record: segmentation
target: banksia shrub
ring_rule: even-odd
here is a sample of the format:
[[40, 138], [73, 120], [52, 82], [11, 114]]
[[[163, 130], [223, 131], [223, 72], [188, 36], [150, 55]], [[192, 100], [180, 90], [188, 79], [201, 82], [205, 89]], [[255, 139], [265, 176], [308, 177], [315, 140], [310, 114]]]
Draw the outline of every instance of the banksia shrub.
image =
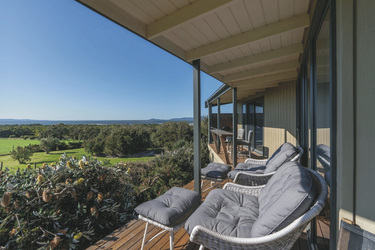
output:
[[134, 217], [133, 209], [135, 205], [134, 200], [135, 193], [129, 182], [129, 175], [123, 170], [117, 168], [103, 167], [100, 161], [93, 159], [74, 159], [62, 154], [59, 164], [53, 167], [46, 164], [39, 170], [26, 170], [13, 173], [5, 170], [0, 177], [0, 249], [83, 249], [93, 244]]

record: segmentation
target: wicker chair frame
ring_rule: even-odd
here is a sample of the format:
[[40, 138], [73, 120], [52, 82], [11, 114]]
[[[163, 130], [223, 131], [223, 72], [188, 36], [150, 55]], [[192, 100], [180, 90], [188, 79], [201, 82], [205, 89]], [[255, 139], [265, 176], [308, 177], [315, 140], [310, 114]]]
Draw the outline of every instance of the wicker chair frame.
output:
[[[265, 185], [272, 176], [273, 176], [275, 172], [276, 171], [265, 174], [257, 174], [246, 171], [242, 171], [244, 172], [238, 172], [235, 177], [234, 182], [241, 185], [252, 186]], [[262, 166], [266, 165], [267, 159], [263, 160], [249, 158], [245, 160], [245, 163], [257, 166]], [[301, 147], [297, 146], [299, 152], [296, 156], [291, 159], [291, 161], [298, 161], [302, 156], [304, 151]]]
[[[314, 170], [306, 169], [316, 177], [320, 185], [320, 193], [314, 205], [308, 211], [282, 230], [279, 231], [266, 236], [254, 238], [239, 238], [223, 235], [199, 225], [194, 228], [189, 240], [200, 245], [200, 249], [204, 249], [206, 247], [210, 249], [290, 249], [294, 244], [302, 232], [311, 220], [318, 215], [323, 208], [326, 200], [328, 190], [327, 185], [323, 177]], [[223, 187], [225, 189], [257, 196], [264, 187], [265, 186], [244, 186], [232, 183], [228, 183]]]

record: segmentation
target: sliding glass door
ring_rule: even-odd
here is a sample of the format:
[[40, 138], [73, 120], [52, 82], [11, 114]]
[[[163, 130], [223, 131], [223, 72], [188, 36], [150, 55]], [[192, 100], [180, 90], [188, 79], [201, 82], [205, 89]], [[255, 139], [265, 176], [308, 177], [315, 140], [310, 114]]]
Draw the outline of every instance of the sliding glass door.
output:
[[244, 139], [247, 139], [248, 133], [251, 129], [254, 133], [252, 144], [253, 150], [258, 153], [263, 154], [263, 150], [264, 120], [264, 99], [263, 97], [251, 101], [245, 104], [245, 116], [243, 122], [244, 127], [246, 132], [246, 138]]

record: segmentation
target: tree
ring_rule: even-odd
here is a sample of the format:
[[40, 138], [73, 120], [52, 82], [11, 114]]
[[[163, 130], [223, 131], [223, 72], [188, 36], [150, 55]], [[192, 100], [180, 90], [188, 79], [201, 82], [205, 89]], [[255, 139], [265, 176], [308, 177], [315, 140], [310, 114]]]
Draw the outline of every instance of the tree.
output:
[[180, 140], [184, 140], [190, 142], [194, 141], [193, 140], [193, 127], [191, 126], [186, 122], [178, 122], [180, 123], [172, 122], [168, 122], [158, 126], [155, 132], [151, 135], [151, 139], [154, 145], [154, 146], [169, 149], [178, 141]]
[[32, 155], [33, 157], [33, 152], [30, 147], [21, 147], [19, 146], [15, 149], [17, 150], [13, 150], [9, 153], [11, 153], [11, 157], [16, 160], [20, 162], [18, 163], [25, 163], [31, 160]]
[[58, 139], [50, 137], [41, 140], [40, 145], [39, 145], [42, 150], [46, 152], [46, 154], [49, 154], [49, 152], [55, 150], [56, 148], [59, 144], [60, 143]]

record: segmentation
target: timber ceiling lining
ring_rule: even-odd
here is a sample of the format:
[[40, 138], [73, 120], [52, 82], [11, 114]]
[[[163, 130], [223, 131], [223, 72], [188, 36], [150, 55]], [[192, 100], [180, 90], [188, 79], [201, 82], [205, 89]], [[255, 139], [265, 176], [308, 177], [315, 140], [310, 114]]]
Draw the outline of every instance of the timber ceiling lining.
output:
[[[76, 0], [89, 7], [184, 60], [190, 63], [196, 59], [201, 59], [202, 70], [229, 85], [238, 87], [239, 98], [244, 98], [265, 91], [265, 89], [277, 86], [279, 82], [290, 80], [297, 77], [299, 58], [303, 51], [303, 38], [305, 30], [309, 25], [310, 16], [309, 11], [309, 0], [107, 0]], [[228, 98], [232, 95], [228, 92], [222, 98]]]

